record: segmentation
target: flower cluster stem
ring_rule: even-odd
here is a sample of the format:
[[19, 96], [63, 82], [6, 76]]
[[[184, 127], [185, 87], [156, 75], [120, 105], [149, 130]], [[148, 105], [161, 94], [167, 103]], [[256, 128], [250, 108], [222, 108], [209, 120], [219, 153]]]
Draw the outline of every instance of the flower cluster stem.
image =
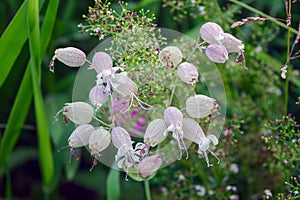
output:
[[144, 183], [145, 192], [146, 196], [146, 200], [151, 200], [150, 186], [149, 181], [150, 180], [145, 180]]

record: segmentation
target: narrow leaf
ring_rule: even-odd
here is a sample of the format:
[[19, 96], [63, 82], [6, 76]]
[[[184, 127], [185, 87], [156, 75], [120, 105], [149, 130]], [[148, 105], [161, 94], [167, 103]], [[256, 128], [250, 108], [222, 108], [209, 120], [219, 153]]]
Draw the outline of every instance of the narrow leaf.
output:
[[107, 182], [107, 199], [109, 200], [113, 200], [120, 199], [120, 180], [119, 182], [120, 176], [120, 171], [115, 169], [111, 168], [108, 175]]

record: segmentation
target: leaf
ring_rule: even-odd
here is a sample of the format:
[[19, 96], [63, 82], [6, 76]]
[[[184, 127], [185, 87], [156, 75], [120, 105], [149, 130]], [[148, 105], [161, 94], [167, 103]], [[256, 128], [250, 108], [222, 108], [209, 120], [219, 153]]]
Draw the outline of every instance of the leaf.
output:
[[120, 171], [113, 168], [111, 168], [108, 175], [107, 182], [107, 199], [109, 200], [113, 200], [120, 199], [120, 181], [119, 183], [120, 175]]

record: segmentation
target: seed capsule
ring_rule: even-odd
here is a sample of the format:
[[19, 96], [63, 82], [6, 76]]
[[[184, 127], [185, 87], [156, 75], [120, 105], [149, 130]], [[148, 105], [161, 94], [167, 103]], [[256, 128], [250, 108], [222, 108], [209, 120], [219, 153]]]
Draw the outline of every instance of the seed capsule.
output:
[[204, 118], [210, 115], [212, 115], [214, 118], [218, 113], [219, 105], [217, 104], [215, 99], [208, 97], [204, 95], [194, 95], [196, 96], [189, 97], [186, 102], [186, 110], [189, 116], [193, 117], [194, 118]]
[[72, 132], [72, 133], [68, 139], [69, 146], [72, 148], [75, 148], [84, 146], [88, 144], [89, 142], [90, 135], [94, 132], [94, 128], [92, 125], [88, 124], [83, 124], [79, 126]]
[[76, 102], [72, 103], [66, 103], [62, 110], [61, 110], [56, 114], [56, 118], [57, 117], [59, 113], [63, 112], [63, 115], [72, 121], [76, 124], [87, 124], [91, 122], [93, 115], [94, 112], [92, 106], [84, 102]]
[[166, 47], [160, 51], [159, 56], [159, 60], [164, 66], [171, 67], [178, 65], [182, 60], [183, 56], [181, 51], [178, 47], [174, 46], [168, 46]]
[[198, 72], [196, 67], [192, 64], [187, 62], [182, 62], [178, 67], [177, 72], [177, 76], [183, 81], [188, 84], [194, 85], [196, 82], [198, 78]]
[[213, 43], [217, 44], [221, 40], [223, 39], [223, 35], [224, 31], [223, 30], [218, 24], [212, 22], [208, 22], [201, 26], [200, 31], [200, 35], [202, 39], [206, 42], [210, 44]]
[[111, 133], [112, 142], [115, 147], [120, 148], [125, 145], [129, 146], [127, 147], [132, 147], [132, 143], [131, 138], [129, 134], [124, 128], [120, 127], [114, 127]]
[[50, 63], [49, 67], [51, 72], [54, 72], [54, 62], [56, 58], [61, 62], [68, 66], [73, 67], [79, 67], [83, 65], [86, 61], [86, 56], [84, 52], [77, 48], [71, 47], [67, 47], [65, 48], [60, 48], [55, 50], [55, 54], [51, 60]]
[[139, 163], [137, 168], [138, 168], [139, 173], [144, 177], [147, 177], [153, 174], [159, 169], [162, 164], [162, 159], [161, 159], [159, 154], [156, 154], [145, 158]]
[[163, 119], [156, 119], [149, 123], [149, 124], [146, 130], [144, 137], [144, 142], [145, 144], [149, 144], [153, 147], [162, 142], [167, 136], [167, 134], [164, 134], [164, 133], [167, 128], [167, 127]]
[[225, 63], [228, 59], [228, 53], [225, 47], [217, 44], [210, 44], [205, 50], [206, 56], [212, 61], [218, 63]]

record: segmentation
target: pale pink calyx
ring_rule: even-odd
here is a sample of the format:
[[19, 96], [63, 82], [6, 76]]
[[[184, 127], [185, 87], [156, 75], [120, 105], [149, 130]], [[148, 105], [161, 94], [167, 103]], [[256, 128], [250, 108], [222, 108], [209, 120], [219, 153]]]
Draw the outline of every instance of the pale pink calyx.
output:
[[189, 116], [193, 117], [194, 118], [204, 118], [209, 116], [210, 114], [212, 117], [216, 117], [219, 113], [219, 106], [216, 101], [215, 99], [209, 97], [204, 95], [198, 94], [199, 95], [192, 96], [187, 99], [186, 104], [186, 110]]
[[147, 144], [148, 144], [153, 147], [165, 140], [165, 139], [167, 136], [167, 134], [164, 134], [167, 127], [165, 121], [162, 119], [156, 119], [152, 121], [151, 121], [148, 126], [144, 135], [144, 143]]
[[89, 95], [90, 102], [95, 106], [96, 106], [97, 109], [101, 107], [102, 105], [106, 103], [110, 94], [109, 93], [106, 89], [105, 86], [101, 85], [103, 86], [95, 86], [90, 90]]
[[79, 126], [78, 126], [72, 133], [68, 139], [69, 146], [72, 148], [75, 148], [84, 146], [88, 145], [90, 136], [93, 132], [94, 131], [94, 127], [92, 125], [88, 124], [83, 124]]
[[145, 158], [138, 164], [137, 168], [139, 173], [144, 177], [148, 177], [152, 175], [159, 169], [162, 164], [162, 160], [159, 154], [156, 154]]
[[177, 76], [184, 82], [191, 85], [195, 85], [198, 78], [198, 71], [196, 67], [192, 64], [188, 62], [184, 62], [180, 64], [179, 65], [177, 69]]
[[224, 35], [224, 32], [222, 28], [217, 24], [212, 22], [208, 22], [204, 24], [203, 24], [200, 29], [200, 35], [202, 39], [206, 42], [210, 44], [213, 43], [217, 44], [218, 43], [224, 38], [223, 33]]
[[206, 56], [212, 61], [218, 63], [225, 63], [228, 59], [228, 52], [224, 46], [216, 44], [210, 44], [210, 45], [206, 47], [205, 52]]
[[55, 59], [57, 59], [61, 62], [68, 66], [73, 67], [79, 67], [83, 65], [87, 61], [85, 53], [79, 49], [74, 47], [67, 47], [65, 48], [60, 48], [55, 50], [55, 54], [52, 58], [50, 62], [49, 67], [50, 71], [54, 73], [54, 65]]
[[112, 70], [113, 64], [113, 62], [111, 58], [107, 53], [103, 52], [96, 52], [93, 57], [92, 60], [91, 68], [96, 70], [97, 73], [101, 73], [106, 70]]
[[116, 127], [112, 129], [111, 136], [113, 145], [117, 148], [120, 148], [125, 145], [125, 146], [129, 147], [133, 145], [132, 144], [131, 138], [129, 134], [124, 128], [120, 127]]
[[94, 113], [93, 107], [90, 105], [84, 102], [74, 102], [72, 103], [66, 103], [64, 107], [56, 114], [55, 119], [57, 120], [58, 115], [62, 112], [65, 117], [65, 121], [67, 124], [67, 118], [76, 124], [86, 124], [90, 123], [93, 117]]
[[166, 47], [160, 51], [159, 56], [159, 60], [162, 64], [168, 68], [172, 68], [172, 67], [176, 66], [182, 61], [183, 55], [181, 51], [178, 47], [174, 46], [168, 46]]

